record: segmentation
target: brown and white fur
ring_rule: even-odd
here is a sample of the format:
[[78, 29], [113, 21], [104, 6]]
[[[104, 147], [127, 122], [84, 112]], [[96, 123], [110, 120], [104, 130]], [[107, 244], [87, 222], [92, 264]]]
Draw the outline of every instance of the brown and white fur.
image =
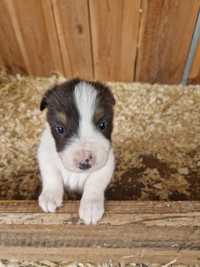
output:
[[39, 204], [43, 211], [48, 212], [55, 212], [57, 208], [61, 206], [63, 200], [64, 188], [82, 192], [82, 196], [79, 211], [79, 215], [85, 224], [95, 224], [100, 220], [104, 213], [104, 192], [112, 177], [115, 165], [113, 151], [111, 143], [111, 138], [113, 119], [113, 108], [115, 101], [113, 96], [109, 88], [101, 83], [84, 81], [78, 79], [74, 79], [63, 83], [47, 91], [42, 100], [40, 110], [47, 108], [47, 122], [46, 127], [42, 134], [38, 150], [38, 159], [42, 182], [42, 191], [39, 197]]

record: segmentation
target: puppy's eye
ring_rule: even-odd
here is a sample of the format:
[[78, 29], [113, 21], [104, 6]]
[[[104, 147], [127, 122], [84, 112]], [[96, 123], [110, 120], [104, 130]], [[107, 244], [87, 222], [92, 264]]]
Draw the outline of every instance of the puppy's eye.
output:
[[62, 135], [64, 132], [64, 128], [59, 126], [58, 125], [55, 129], [57, 133]]
[[97, 125], [97, 126], [100, 130], [104, 130], [107, 126], [107, 122], [105, 120], [101, 120]]

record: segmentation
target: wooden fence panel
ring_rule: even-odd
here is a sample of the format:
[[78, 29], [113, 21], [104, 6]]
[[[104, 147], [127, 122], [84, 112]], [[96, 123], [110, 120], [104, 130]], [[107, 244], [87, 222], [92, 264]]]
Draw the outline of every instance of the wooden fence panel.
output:
[[28, 68], [27, 60], [25, 56], [22, 52], [22, 48], [17, 40], [17, 38], [14, 26], [11, 21], [10, 16], [9, 10], [7, 6], [9, 2], [8, 2], [4, 0], [0, 1], [0, 12], [1, 10], [0, 22], [0, 64], [5, 67], [11, 72], [26, 72]]
[[68, 69], [68, 66], [63, 73], [67, 76], [71, 75], [74, 76], [78, 76], [82, 78], [89, 79], [93, 78], [92, 50], [91, 45], [91, 41], [89, 21], [88, 0], [52, 0], [53, 5], [55, 14], [55, 18], [60, 46], [64, 64], [68, 56], [71, 70], [71, 74]]
[[[16, 64], [20, 66], [20, 68], [31, 74], [40, 75], [46, 75], [55, 71], [63, 71], [56, 33], [55, 27], [52, 14], [48, 0], [40, 0], [36, 1], [32, 0], [25, 1], [21, 0], [1, 0], [2, 4], [6, 7], [8, 21], [13, 29], [13, 32], [10, 32], [6, 45], [8, 46], [8, 50], [12, 51], [15, 44], [20, 48], [13, 51], [17, 53], [10, 54], [10, 60], [9, 64], [12, 69], [12, 64]], [[2, 26], [2, 19], [5, 19], [6, 15], [4, 13], [0, 18], [0, 22]]]
[[[180, 83], [187, 57], [200, 4], [200, 0], [82, 0], [1, 0], [0, 5], [1, 16], [0, 21], [0, 65], [15, 73], [20, 72], [37, 75], [48, 75], [54, 72], [60, 72], [69, 78], [77, 76], [87, 79], [93, 79], [119, 81], [132, 81], [168, 83]], [[190, 74], [190, 81], [197, 84], [200, 80], [200, 72], [199, 47]]]
[[199, 43], [197, 47], [193, 62], [189, 76], [189, 81], [187, 82], [194, 84], [198, 84], [196, 83], [200, 84], [200, 41], [199, 39]]
[[141, 22], [141, 34], [139, 42], [139, 47], [137, 61], [136, 80], [146, 82], [175, 83], [179, 83], [181, 80], [193, 32], [198, 11], [200, 4], [200, 0], [194, 0], [190, 1], [186, 0], [152, 0], [154, 1], [143, 0], [143, 14]]
[[91, 21], [92, 39], [94, 63], [95, 79], [106, 80], [114, 80], [129, 81], [133, 80], [135, 68], [135, 63], [139, 21], [139, 14], [140, 0], [114, 0], [104, 1], [106, 0], [96, 1], [90, 0], [90, 13]]
[[[28, 72], [32, 74], [39, 75], [47, 75], [52, 72], [57, 71], [63, 72], [62, 65], [54, 21], [50, 6], [48, 0], [29, 0], [25, 1], [21, 0], [3, 0], [9, 11], [9, 17], [15, 32], [16, 40], [21, 48], [21, 52], [25, 61]], [[12, 43], [8, 42], [7, 46], [12, 46]]]

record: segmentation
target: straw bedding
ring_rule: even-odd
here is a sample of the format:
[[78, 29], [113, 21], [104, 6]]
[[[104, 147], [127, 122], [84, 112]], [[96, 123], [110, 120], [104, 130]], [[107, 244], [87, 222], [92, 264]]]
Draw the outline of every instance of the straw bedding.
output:
[[[184, 87], [180, 86], [154, 85], [134, 83], [110, 83], [117, 102], [115, 109], [115, 123], [113, 137], [113, 141], [116, 157], [116, 171], [111, 184], [106, 193], [106, 198], [116, 200], [200, 200], [200, 90], [200, 86], [192, 86]], [[36, 151], [39, 137], [45, 121], [45, 113], [41, 113], [38, 109], [41, 97], [48, 87], [64, 79], [62, 77], [52, 76], [48, 78], [38, 78], [18, 76], [11, 76], [1, 73], [0, 78], [0, 199], [36, 199], [40, 191], [39, 174], [36, 159]], [[75, 194], [66, 194], [65, 198], [75, 199], [80, 197]]]

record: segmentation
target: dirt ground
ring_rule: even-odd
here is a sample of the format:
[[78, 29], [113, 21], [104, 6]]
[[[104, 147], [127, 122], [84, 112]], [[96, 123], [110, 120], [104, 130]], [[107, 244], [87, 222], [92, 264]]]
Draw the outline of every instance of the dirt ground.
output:
[[[200, 86], [189, 86], [185, 87], [172, 85], [156, 85], [133, 83], [109, 83], [116, 98], [113, 144], [116, 157], [116, 170], [112, 182], [106, 192], [106, 198], [110, 200], [200, 200], [200, 97]], [[39, 112], [39, 103], [45, 90], [57, 82], [62, 81], [62, 77], [39, 78], [16, 76], [11, 76], [1, 73], [0, 80], [0, 199], [36, 199], [40, 191], [39, 173], [36, 158], [36, 151], [39, 137], [45, 121], [45, 113]], [[65, 199], [78, 199], [79, 195], [66, 193]]]

